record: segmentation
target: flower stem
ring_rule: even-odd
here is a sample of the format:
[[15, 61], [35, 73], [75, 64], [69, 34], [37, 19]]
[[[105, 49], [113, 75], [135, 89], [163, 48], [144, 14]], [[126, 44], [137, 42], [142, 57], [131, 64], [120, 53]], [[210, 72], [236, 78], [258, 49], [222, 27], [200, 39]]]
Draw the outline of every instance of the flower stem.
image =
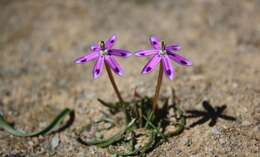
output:
[[122, 105], [124, 114], [125, 114], [125, 120], [127, 126], [128, 124], [131, 120], [131, 118], [126, 108], [126, 104], [122, 97], [116, 84], [112, 73], [110, 68], [108, 64], [105, 61], [106, 72], [107, 70], [108, 75], [112, 85], [119, 100], [119, 101]]
[[110, 68], [108, 64], [105, 62], [106, 72], [107, 70], [108, 75], [113, 87], [118, 98], [121, 103], [125, 102], [124, 101], [122, 97], [116, 84], [112, 73]]
[[157, 102], [160, 91], [160, 89], [162, 81], [163, 75], [163, 71], [162, 62], [160, 62], [160, 66], [159, 73], [158, 77], [157, 82], [155, 93], [152, 101], [152, 111], [155, 113], [157, 109]]
[[[124, 101], [115, 82], [115, 80], [112, 73], [110, 68], [106, 61], [105, 60], [105, 64], [106, 70], [107, 72], [112, 85], [115, 91], [118, 98], [121, 103], [124, 103]], [[105, 43], [104, 41], [100, 41], [100, 44], [99, 42], [101, 50], [105, 50]]]

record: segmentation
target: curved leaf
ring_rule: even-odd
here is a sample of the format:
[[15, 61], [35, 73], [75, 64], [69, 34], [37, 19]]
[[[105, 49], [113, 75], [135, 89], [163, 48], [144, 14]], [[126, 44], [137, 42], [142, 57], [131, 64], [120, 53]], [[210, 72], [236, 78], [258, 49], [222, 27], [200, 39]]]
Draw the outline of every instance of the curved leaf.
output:
[[10, 123], [6, 121], [2, 115], [0, 115], [0, 128], [4, 129], [4, 130], [13, 135], [21, 137], [31, 137], [35, 136], [44, 135], [48, 134], [58, 128], [66, 116], [69, 115], [73, 118], [74, 114], [73, 110], [66, 108], [52, 121], [50, 125], [49, 125], [45, 128], [43, 130], [30, 133], [25, 132], [17, 129], [13, 127]]

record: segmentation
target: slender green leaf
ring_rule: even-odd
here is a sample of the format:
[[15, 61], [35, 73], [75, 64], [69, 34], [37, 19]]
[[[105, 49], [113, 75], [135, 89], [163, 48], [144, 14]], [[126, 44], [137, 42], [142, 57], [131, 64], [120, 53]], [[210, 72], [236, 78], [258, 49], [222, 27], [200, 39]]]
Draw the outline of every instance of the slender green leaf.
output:
[[133, 119], [127, 126], [111, 137], [107, 139], [101, 140], [93, 140], [83, 142], [89, 145], [96, 145], [103, 148], [108, 146], [118, 141], [123, 138], [124, 133], [131, 128], [134, 124], [136, 120], [137, 119]]
[[4, 130], [13, 135], [23, 137], [31, 137], [35, 136], [44, 135], [48, 134], [58, 128], [64, 119], [67, 115], [72, 115], [73, 112], [74, 111], [67, 108], [66, 108], [52, 121], [50, 125], [49, 125], [45, 128], [43, 130], [30, 133], [25, 132], [17, 129], [12, 126], [11, 124], [6, 121], [2, 115], [0, 115], [0, 128], [4, 129]]

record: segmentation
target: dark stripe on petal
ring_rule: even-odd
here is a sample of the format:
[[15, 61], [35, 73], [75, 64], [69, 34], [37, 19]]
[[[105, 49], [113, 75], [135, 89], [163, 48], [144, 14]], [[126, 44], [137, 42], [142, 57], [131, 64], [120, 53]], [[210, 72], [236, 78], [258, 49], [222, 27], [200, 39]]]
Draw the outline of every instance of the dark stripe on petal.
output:
[[127, 54], [122, 52], [121, 55], [122, 56], [126, 56]]
[[174, 76], [174, 70], [170, 61], [170, 60], [167, 55], [166, 55], [162, 57], [162, 61], [165, 74], [167, 75], [170, 80], [172, 80]]
[[120, 71], [116, 66], [115, 71], [117, 73], [121, 72]]
[[167, 70], [166, 74], [167, 72], [167, 75], [171, 75], [171, 70]]
[[175, 44], [173, 45], [169, 45], [166, 47], [166, 51], [167, 50], [171, 52], [176, 52], [181, 50], [181, 47], [179, 45]]
[[151, 71], [152, 68], [151, 67], [147, 67], [146, 69], [146, 73], [147, 72]]
[[115, 59], [111, 56], [107, 56], [106, 55], [105, 60], [108, 64], [113, 72], [120, 76], [124, 75], [123, 74], [123, 70], [122, 69]]
[[179, 61], [183, 64], [187, 64], [187, 62], [183, 60]]
[[192, 62], [184, 57], [179, 55], [175, 53], [168, 53], [169, 58], [179, 64], [185, 66], [191, 66], [192, 64]]
[[141, 73], [144, 74], [151, 72], [155, 69], [156, 65], [158, 65], [158, 62], [159, 64], [161, 60], [161, 56], [159, 55], [154, 55], [148, 62], [144, 67], [145, 68], [143, 68]]
[[86, 63], [90, 61], [96, 60], [98, 58], [99, 54], [98, 52], [93, 52], [86, 54], [86, 55], [79, 58], [74, 61], [75, 64], [81, 64]]
[[159, 53], [159, 50], [153, 49], [149, 49], [147, 50], [140, 50], [136, 52], [135, 53], [136, 56], [140, 57], [141, 55], [141, 57], [146, 56], [151, 56]]
[[107, 49], [111, 49], [115, 43], [117, 39], [115, 35], [111, 36], [105, 43], [105, 45]]
[[176, 57], [176, 55], [172, 53], [168, 52], [167, 53], [167, 54], [172, 56], [175, 57]]
[[87, 59], [82, 59], [80, 62], [82, 63], [87, 61]]
[[153, 48], [158, 50], [159, 49], [161, 48], [160, 41], [157, 37], [153, 36], [152, 35], [149, 39], [150, 43]]
[[110, 55], [115, 56], [121, 57], [125, 58], [130, 56], [131, 54], [132, 53], [126, 50], [120, 49], [111, 49], [108, 51]]

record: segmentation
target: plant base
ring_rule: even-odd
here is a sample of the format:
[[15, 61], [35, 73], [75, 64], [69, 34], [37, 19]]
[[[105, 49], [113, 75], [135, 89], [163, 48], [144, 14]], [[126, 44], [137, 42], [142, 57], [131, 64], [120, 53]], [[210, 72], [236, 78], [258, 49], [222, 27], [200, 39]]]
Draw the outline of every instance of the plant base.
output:
[[[97, 125], [102, 122], [108, 124], [108, 128], [104, 128], [101, 130], [109, 131], [111, 128], [116, 127], [117, 122], [113, 121], [113, 116], [119, 113], [124, 113], [125, 120], [125, 126], [117, 132], [108, 138], [104, 138], [104, 136], [100, 135], [100, 130], [96, 132], [96, 137], [91, 139], [84, 140], [80, 135], [78, 140], [85, 145], [95, 145], [102, 148], [108, 148], [109, 153], [116, 155], [123, 156], [142, 155], [154, 149], [158, 146], [164, 142], [166, 142], [169, 137], [178, 135], [185, 129], [186, 120], [182, 110], [176, 105], [176, 101], [174, 99], [172, 105], [168, 105], [168, 99], [165, 100], [163, 106], [158, 109], [156, 113], [152, 112], [152, 99], [147, 97], [139, 97], [139, 99], [130, 102], [118, 103], [107, 103], [100, 99], [97, 100], [103, 105], [107, 107], [110, 113], [104, 113], [103, 118], [96, 122], [91, 125]], [[175, 98], [175, 95], [172, 96]]]

